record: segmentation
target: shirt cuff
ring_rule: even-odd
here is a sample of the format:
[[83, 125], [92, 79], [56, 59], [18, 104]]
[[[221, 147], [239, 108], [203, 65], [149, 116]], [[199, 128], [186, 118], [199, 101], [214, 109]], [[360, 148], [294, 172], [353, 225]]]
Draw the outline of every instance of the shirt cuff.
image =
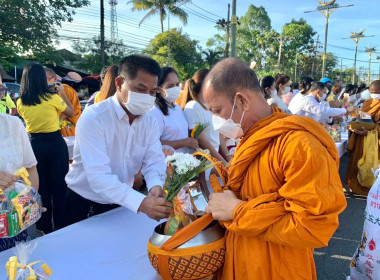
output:
[[146, 196], [133, 189], [132, 189], [130, 193], [128, 195], [128, 199], [122, 202], [122, 206], [127, 207], [127, 208], [135, 213], [137, 213], [140, 206], [142, 202], [145, 198]]

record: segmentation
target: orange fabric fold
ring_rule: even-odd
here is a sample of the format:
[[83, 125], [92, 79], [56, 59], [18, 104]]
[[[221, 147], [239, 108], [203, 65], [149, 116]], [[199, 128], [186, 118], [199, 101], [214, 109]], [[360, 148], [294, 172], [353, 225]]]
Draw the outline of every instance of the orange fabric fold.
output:
[[227, 187], [231, 190], [243, 201], [235, 208], [232, 221], [223, 224], [227, 228], [226, 239], [226, 258], [224, 267], [219, 275], [219, 279], [317, 279], [313, 257], [313, 248], [326, 246], [338, 226], [338, 215], [347, 207], [338, 171], [339, 157], [336, 146], [331, 137], [320, 124], [309, 118], [289, 115], [272, 106], [273, 114], [253, 125], [239, 143], [229, 171]]
[[73, 126], [62, 128], [60, 131], [63, 137], [74, 136], [75, 136], [75, 127], [78, 120], [81, 114], [81, 107], [77, 93], [73, 88], [66, 84], [63, 84], [64, 90], [67, 97], [73, 106], [74, 112], [74, 116], [71, 118], [66, 119], [73, 124], [71, 125]]

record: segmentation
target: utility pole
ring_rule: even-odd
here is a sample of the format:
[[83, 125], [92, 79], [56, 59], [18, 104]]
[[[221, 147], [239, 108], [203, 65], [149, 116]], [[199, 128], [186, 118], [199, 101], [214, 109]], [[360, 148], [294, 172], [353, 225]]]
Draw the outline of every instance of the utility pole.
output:
[[236, 6], [236, 0], [232, 0], [232, 7], [231, 26], [231, 35], [232, 39], [231, 44], [231, 57], [236, 57], [236, 29], [237, 25]]
[[225, 57], [228, 57], [229, 55], [229, 39], [230, 41], [229, 36], [229, 26], [231, 22], [230, 21], [230, 4], [228, 4], [227, 21], [227, 25], [226, 40], [226, 44]]
[[372, 54], [376, 52], [376, 48], [374, 47], [366, 47], [365, 50], [366, 48], [365, 52], [369, 55], [369, 59], [368, 74], [368, 86], [370, 83], [370, 77], [371, 73], [370, 75], [371, 65], [371, 58]]
[[356, 84], [356, 69], [357, 53], [358, 45], [359, 41], [366, 37], [374, 37], [374, 35], [368, 36], [363, 35], [363, 33], [366, 31], [364, 30], [358, 32], [355, 31], [350, 33], [353, 34], [348, 38], [342, 38], [345, 39], [352, 39], [355, 43], [355, 53], [353, 69], [352, 80], [352, 84]]
[[297, 80], [297, 57], [298, 53], [296, 53], [295, 64], [295, 75], [294, 82], [298, 81]]
[[276, 69], [279, 73], [280, 71], [280, 67], [282, 50], [283, 43], [285, 42], [293, 39], [293, 37], [285, 36], [281, 36], [277, 37], [274, 37], [272, 38], [280, 43], [279, 48], [278, 60], [277, 65], [277, 69]]
[[316, 8], [316, 10], [310, 11], [305, 11], [305, 13], [309, 13], [317, 11], [322, 13], [326, 18], [325, 33], [324, 52], [322, 57], [323, 61], [322, 70], [322, 77], [323, 79], [326, 75], [326, 66], [327, 48], [328, 28], [329, 18], [330, 16], [336, 9], [353, 6], [353, 4], [342, 6], [338, 5], [340, 4], [335, 4], [336, 0], [333, 0], [329, 2], [323, 2], [319, 1], [317, 2], [321, 5]]
[[343, 58], [341, 58], [340, 73], [340, 80], [344, 81], [343, 80], [343, 74], [342, 67], [343, 63], [342, 65], [343, 61]]
[[101, 25], [100, 23], [101, 34], [100, 38], [101, 42], [101, 60], [103, 66], [105, 63], [105, 45], [104, 26], [104, 0], [100, 0], [101, 8]]
[[314, 53], [313, 62], [312, 66], [311, 77], [314, 78], [314, 73], [315, 65], [316, 55], [318, 51], [319, 45], [319, 34], [317, 37], [316, 43], [314, 49]]
[[378, 79], [380, 79], [380, 56], [376, 56], [378, 57], [376, 58], [379, 63], [379, 68]]
[[118, 39], [118, 33], [117, 16], [116, 7], [118, 3], [118, 1], [116, 0], [110, 0], [109, 3], [111, 7], [111, 41], [114, 42]]
[[170, 67], [170, 9], [168, 12], [168, 67]]

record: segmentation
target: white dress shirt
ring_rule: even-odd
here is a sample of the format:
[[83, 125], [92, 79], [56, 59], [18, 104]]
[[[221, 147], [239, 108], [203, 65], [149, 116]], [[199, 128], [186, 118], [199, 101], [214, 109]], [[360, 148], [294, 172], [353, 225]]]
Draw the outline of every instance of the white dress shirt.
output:
[[267, 99], [268, 106], [269, 105], [274, 105], [278, 107], [284, 111], [286, 113], [291, 114], [291, 112], [287, 107], [284, 101], [276, 94], [272, 94], [271, 98]]
[[135, 119], [131, 126], [128, 116], [119, 103], [116, 94], [104, 101], [86, 108], [76, 126], [76, 138], [74, 148], [73, 162], [66, 177], [66, 181], [70, 189], [89, 200], [104, 204], [118, 204], [136, 212], [145, 196], [133, 189], [134, 176], [141, 168], [149, 190], [156, 185], [163, 186], [166, 176], [166, 167], [159, 137], [158, 125], [154, 117], [149, 114], [145, 114]]
[[326, 105], [319, 103], [312, 94], [305, 96], [299, 95], [297, 94], [292, 100], [289, 105], [289, 108], [293, 114], [309, 117], [323, 124], [324, 123], [329, 120], [330, 117], [337, 116], [344, 114], [348, 111], [343, 108], [332, 108]]

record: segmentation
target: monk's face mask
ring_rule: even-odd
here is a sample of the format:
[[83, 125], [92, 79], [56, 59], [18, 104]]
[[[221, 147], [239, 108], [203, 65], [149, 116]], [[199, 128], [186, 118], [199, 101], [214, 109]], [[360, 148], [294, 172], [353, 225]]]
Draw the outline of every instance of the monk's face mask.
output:
[[244, 110], [239, 124], [235, 123], [232, 119], [236, 101], [236, 96], [232, 107], [232, 111], [229, 119], [227, 120], [218, 116], [213, 115], [213, 123], [214, 129], [218, 131], [222, 134], [228, 138], [233, 139], [239, 138], [243, 136], [245, 134], [244, 133], [241, 127], [241, 123], [243, 119], [245, 112]]

